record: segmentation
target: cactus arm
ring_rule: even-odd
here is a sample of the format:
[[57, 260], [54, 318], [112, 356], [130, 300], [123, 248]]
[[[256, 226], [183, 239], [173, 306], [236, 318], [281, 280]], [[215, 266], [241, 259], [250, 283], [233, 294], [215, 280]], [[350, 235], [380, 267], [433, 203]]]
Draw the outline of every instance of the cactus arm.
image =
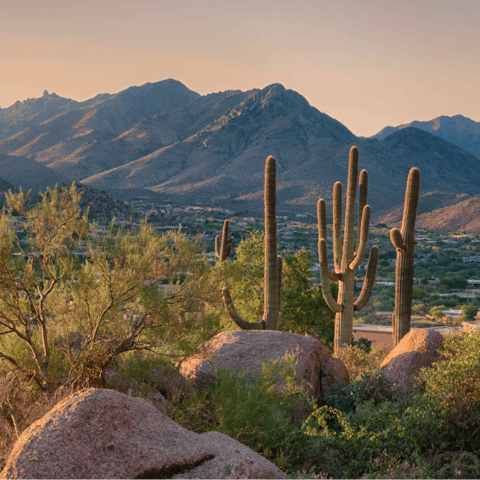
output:
[[396, 249], [398, 251], [403, 251], [405, 248], [405, 244], [401, 233], [397, 228], [393, 228], [390, 232], [390, 238], [393, 245]]
[[333, 312], [338, 313], [343, 311], [343, 306], [337, 303], [333, 298], [329, 281], [328, 272], [328, 267], [327, 250], [326, 243], [325, 239], [319, 239], [318, 246], [320, 263], [321, 281], [322, 291], [325, 301], [328, 306]]
[[363, 260], [365, 255], [369, 231], [369, 225], [371, 213], [371, 209], [369, 205], [365, 205], [363, 211], [361, 227], [359, 237], [359, 244], [357, 252], [353, 261], [349, 265], [350, 270], [355, 270], [359, 267]]
[[244, 330], [265, 330], [265, 321], [257, 322], [249, 322], [244, 320], [239, 316], [234, 307], [228, 287], [224, 287], [222, 291], [223, 291], [223, 301], [227, 311], [229, 318], [239, 327]]
[[359, 194], [358, 217], [358, 225], [360, 226], [362, 222], [362, 218], [364, 210], [365, 205], [367, 204], [368, 188], [368, 174], [367, 170], [363, 169], [360, 173], [359, 182]]
[[[363, 169], [360, 173], [359, 180], [359, 191], [358, 214], [358, 228], [360, 229], [362, 223], [362, 219], [364, 207], [367, 203], [368, 191], [368, 174], [367, 170]], [[359, 236], [357, 242], [358, 242], [357, 249], [359, 251], [360, 237]]]
[[345, 220], [343, 249], [342, 262], [342, 270], [344, 270], [350, 263], [353, 259], [354, 243], [355, 204], [356, 192], [358, 173], [358, 147], [351, 147], [350, 151], [347, 193], [346, 198]]
[[224, 223], [222, 234], [222, 239], [220, 253], [220, 257], [222, 261], [226, 260], [227, 256], [228, 233], [229, 228], [229, 224], [228, 220], [225, 220]]
[[[317, 211], [318, 227], [319, 239], [324, 238], [326, 241], [327, 237], [327, 232], [326, 209], [326, 204], [324, 200], [320, 199], [317, 203]], [[337, 282], [341, 279], [341, 274], [339, 273], [332, 272], [327, 261], [329, 280]]]
[[326, 203], [324, 199], [319, 199], [317, 203], [317, 213], [318, 231], [319, 239], [323, 238], [327, 240], [327, 231], [326, 208]]
[[378, 264], [379, 256], [379, 246], [374, 245], [370, 252], [368, 264], [366, 273], [363, 285], [362, 290], [358, 298], [354, 304], [354, 310], [357, 311], [361, 310], [369, 301], [373, 290], [373, 286], [375, 281], [375, 277]]
[[420, 172], [418, 168], [414, 167], [410, 170], [407, 182], [407, 187], [405, 197], [405, 202], [403, 219], [402, 224], [402, 236], [405, 240], [406, 244], [414, 244], [414, 235], [416, 218], [418, 206], [420, 186]]
[[342, 250], [341, 241], [342, 219], [342, 184], [339, 182], [335, 182], [333, 190], [333, 242], [334, 264], [335, 272], [341, 272], [341, 266]]
[[217, 258], [221, 258], [220, 253], [220, 237], [217, 235], [215, 238], [215, 253]]
[[235, 237], [231, 236], [227, 243], [227, 247], [226, 258], [230, 258], [229, 257], [231, 253], [232, 246], [234, 238]]

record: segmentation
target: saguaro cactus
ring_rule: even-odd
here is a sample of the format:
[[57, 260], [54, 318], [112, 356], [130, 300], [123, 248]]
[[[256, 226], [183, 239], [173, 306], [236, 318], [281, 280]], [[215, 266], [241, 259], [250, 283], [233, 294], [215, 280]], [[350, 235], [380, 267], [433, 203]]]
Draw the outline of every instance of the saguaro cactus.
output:
[[277, 254], [276, 204], [276, 161], [274, 157], [270, 156], [266, 159], [265, 176], [265, 191], [264, 195], [265, 211], [265, 263], [264, 286], [264, 312], [263, 319], [259, 322], [249, 322], [241, 319], [235, 310], [229, 291], [227, 287], [223, 287], [223, 299], [229, 316], [233, 322], [243, 329], [257, 329], [278, 330], [279, 324], [281, 292], [282, 257]]
[[222, 233], [222, 237], [221, 242], [218, 234], [215, 239], [215, 252], [217, 257], [220, 261], [224, 261], [230, 256], [232, 245], [234, 238], [233, 236], [228, 239], [229, 221], [225, 219]]
[[414, 264], [415, 230], [415, 225], [420, 189], [420, 172], [418, 168], [412, 168], [408, 175], [401, 232], [394, 227], [390, 232], [390, 238], [397, 251], [396, 261], [395, 284], [395, 307], [392, 319], [393, 329], [393, 339], [394, 347], [408, 333], [410, 329]]
[[[369, 300], [372, 292], [379, 256], [379, 249], [376, 245], [371, 248], [367, 269], [362, 290], [357, 300], [354, 302], [355, 271], [360, 265], [365, 255], [368, 236], [371, 211], [370, 206], [366, 204], [368, 189], [368, 173], [364, 169], [360, 174], [359, 213], [359, 230], [357, 251], [354, 253], [355, 202], [358, 172], [358, 147], [352, 147], [350, 151], [348, 181], [346, 202], [343, 253], [341, 243], [342, 185], [339, 181], [335, 183], [333, 191], [333, 237], [334, 271], [329, 269], [327, 254], [327, 236], [326, 205], [323, 199], [319, 200], [317, 205], [319, 240], [318, 245], [320, 264], [322, 292], [325, 300], [330, 309], [336, 312], [334, 342], [335, 354], [341, 346], [351, 344], [353, 328], [353, 313], [363, 308]], [[337, 301], [333, 298], [329, 281], [339, 282], [339, 287]]]

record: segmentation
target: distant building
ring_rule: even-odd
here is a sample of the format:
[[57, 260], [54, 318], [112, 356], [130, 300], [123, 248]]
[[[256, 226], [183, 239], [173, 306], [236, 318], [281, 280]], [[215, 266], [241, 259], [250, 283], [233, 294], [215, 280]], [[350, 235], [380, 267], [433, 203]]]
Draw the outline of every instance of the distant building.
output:
[[469, 257], [463, 257], [462, 259], [464, 263], [480, 263], [480, 256], [473, 256]]

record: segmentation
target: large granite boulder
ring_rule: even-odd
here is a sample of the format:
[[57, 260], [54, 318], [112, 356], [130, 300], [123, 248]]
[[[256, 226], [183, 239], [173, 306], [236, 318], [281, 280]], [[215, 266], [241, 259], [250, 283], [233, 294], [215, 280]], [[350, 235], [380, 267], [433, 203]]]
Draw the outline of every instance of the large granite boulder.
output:
[[337, 388], [345, 385], [349, 382], [347, 369], [341, 360], [333, 357], [330, 352], [320, 341], [309, 335], [298, 335], [285, 332], [275, 331], [238, 330], [219, 333], [206, 343], [203, 347], [202, 352], [186, 359], [179, 366], [179, 372], [183, 375], [197, 388], [207, 387], [216, 384], [216, 370], [227, 369], [232, 369], [237, 373], [259, 369], [262, 361], [279, 359], [288, 354], [295, 354], [297, 363], [296, 368], [296, 384], [306, 387], [308, 393], [320, 398], [327, 398]]
[[100, 389], [85, 389], [69, 397], [55, 406], [51, 411], [24, 431], [17, 441], [4, 469], [0, 474], [1, 478], [171, 478], [178, 474], [181, 478], [201, 477], [206, 478], [285, 478], [284, 473], [274, 465], [247, 447], [225, 435], [215, 432], [197, 434], [186, 429], [161, 413], [147, 401], [110, 390]]
[[433, 329], [425, 328], [410, 330], [384, 360], [380, 366], [385, 373], [385, 377], [389, 380], [409, 389], [413, 388], [413, 376], [420, 368], [429, 366], [433, 363], [441, 359], [442, 355], [439, 351], [443, 346], [443, 336], [438, 332]]

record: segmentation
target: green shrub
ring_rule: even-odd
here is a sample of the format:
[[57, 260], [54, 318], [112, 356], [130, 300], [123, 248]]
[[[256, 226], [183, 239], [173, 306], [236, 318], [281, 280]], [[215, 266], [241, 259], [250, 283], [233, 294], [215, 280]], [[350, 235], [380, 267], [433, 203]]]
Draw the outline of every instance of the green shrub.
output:
[[355, 345], [342, 347], [337, 353], [337, 357], [341, 359], [345, 365], [348, 371], [350, 379], [354, 380], [361, 377], [365, 373], [372, 372], [377, 369], [391, 350], [391, 348], [385, 345], [380, 343], [368, 352], [366, 348], [362, 348], [359, 344]]
[[337, 408], [346, 413], [354, 411], [357, 405], [372, 399], [376, 405], [387, 400], [392, 401], [402, 401], [405, 403], [404, 395], [399, 386], [387, 380], [383, 372], [379, 370], [365, 373], [360, 379], [345, 386], [327, 399], [327, 405]]
[[458, 424], [470, 421], [480, 421], [480, 333], [467, 334], [462, 332], [446, 335], [444, 342], [443, 359], [426, 368], [422, 368], [417, 380], [424, 383], [425, 392], [424, 394], [434, 408], [447, 419]]
[[219, 423], [217, 430], [241, 441], [256, 451], [267, 451], [279, 448], [282, 442], [285, 429], [292, 421], [292, 415], [296, 405], [293, 400], [299, 391], [295, 384], [295, 368], [293, 355], [286, 355], [284, 358], [263, 363], [259, 373], [245, 372], [239, 375], [230, 370], [218, 371], [218, 382], [211, 392], [212, 400], [215, 406], [215, 410]]
[[469, 334], [461, 332], [447, 335], [444, 341], [444, 358], [427, 368], [423, 368], [417, 377], [417, 381], [423, 383], [425, 391], [422, 397], [437, 416], [445, 420], [445, 425], [443, 438], [444, 448], [459, 449], [467, 449], [471, 452], [479, 451], [480, 447], [480, 399], [480, 333]]
[[328, 474], [338, 478], [359, 478], [365, 473], [377, 471], [386, 462], [393, 464], [408, 459], [417, 458], [430, 444], [432, 438], [436, 438], [441, 430], [441, 421], [426, 409], [419, 406], [411, 406], [406, 408], [397, 401], [386, 401], [376, 404], [374, 399], [361, 403], [357, 403], [353, 411], [346, 413], [337, 408], [327, 406], [323, 406], [314, 411], [303, 425], [304, 432], [316, 443], [317, 464], [327, 468]]

